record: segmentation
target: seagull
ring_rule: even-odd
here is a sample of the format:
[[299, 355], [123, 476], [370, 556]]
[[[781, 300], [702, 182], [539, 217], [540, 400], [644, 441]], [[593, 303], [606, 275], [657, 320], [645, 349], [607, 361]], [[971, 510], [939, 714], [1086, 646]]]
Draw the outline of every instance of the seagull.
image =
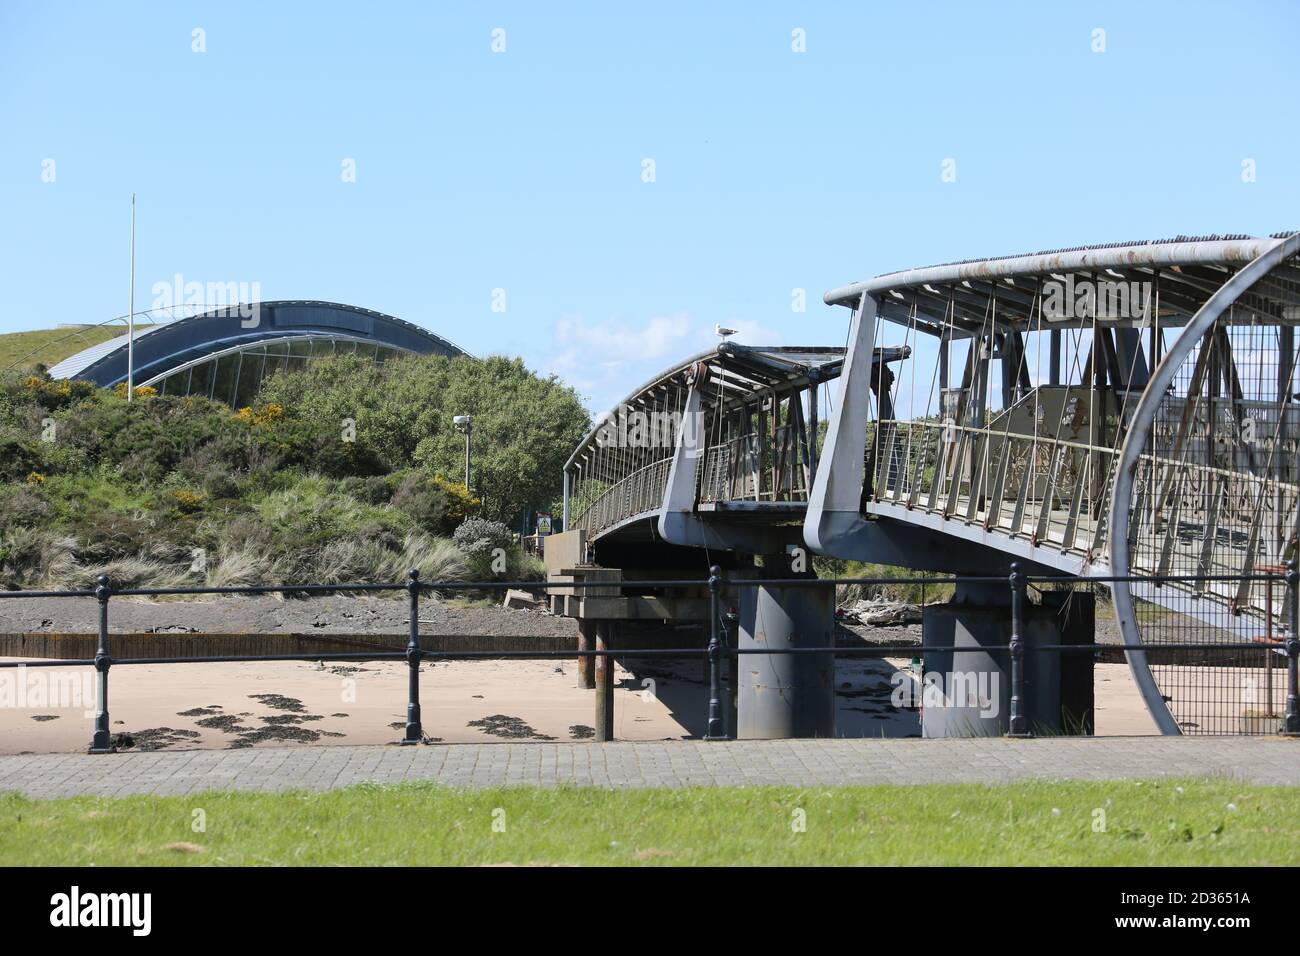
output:
[[727, 328], [717, 324], [715, 327], [715, 333], [725, 341], [730, 336], [736, 334], [738, 330]]

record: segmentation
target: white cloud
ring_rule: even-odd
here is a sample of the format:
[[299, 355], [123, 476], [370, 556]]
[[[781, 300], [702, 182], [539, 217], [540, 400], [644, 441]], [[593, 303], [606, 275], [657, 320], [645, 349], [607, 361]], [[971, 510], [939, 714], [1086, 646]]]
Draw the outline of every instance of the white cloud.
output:
[[691, 329], [691, 321], [685, 313], [679, 313], [671, 316], [651, 318], [641, 327], [619, 322], [591, 323], [582, 316], [564, 316], [556, 323], [555, 339], [558, 344], [581, 349], [586, 360], [591, 363], [603, 363], [612, 360], [619, 361], [629, 355], [653, 358], [669, 355], [675, 346], [687, 337]]
[[624, 320], [593, 322], [581, 315], [564, 315], [555, 323], [553, 338], [555, 349], [544, 369], [557, 375], [579, 391], [595, 414], [599, 414], [612, 407], [654, 375], [698, 353], [716, 346], [719, 340], [714, 331], [715, 323], [738, 330], [732, 341], [753, 345], [782, 345], [782, 336], [757, 322], [733, 318], [705, 321], [693, 319], [688, 313], [680, 312], [668, 316], [652, 317], [641, 322]]

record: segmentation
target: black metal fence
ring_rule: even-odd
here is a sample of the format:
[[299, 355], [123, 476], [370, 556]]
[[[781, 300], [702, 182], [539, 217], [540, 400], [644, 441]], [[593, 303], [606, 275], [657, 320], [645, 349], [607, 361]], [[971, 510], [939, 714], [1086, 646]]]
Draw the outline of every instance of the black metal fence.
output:
[[[1010, 698], [1006, 737], [1033, 737], [1026, 704], [1026, 655], [1031, 653], [1096, 654], [1108, 650], [1198, 654], [1260, 654], [1259, 641], [1210, 639], [1137, 643], [1028, 643], [1025, 639], [1027, 588], [1090, 588], [1126, 581], [1157, 585], [1224, 580], [1282, 583], [1288, 596], [1289, 626], [1284, 639], [1271, 640], [1264, 650], [1271, 671], [1272, 654], [1285, 652], [1285, 710], [1280, 724], [1283, 736], [1300, 736], [1300, 572], [1293, 560], [1282, 573], [1232, 576], [1102, 577], [1083, 579], [1061, 576], [1026, 575], [1014, 564], [1009, 576], [940, 576], [905, 578], [752, 578], [726, 580], [716, 565], [705, 580], [618, 581], [618, 588], [707, 589], [710, 599], [709, 637], [704, 651], [708, 667], [708, 696], [705, 740], [727, 740], [721, 664], [745, 655], [830, 654], [839, 657], [881, 657], [938, 653], [1002, 653], [1009, 656]], [[425, 741], [421, 716], [420, 665], [424, 660], [627, 658], [688, 658], [700, 656], [702, 648], [577, 648], [570, 650], [438, 650], [421, 647], [419, 620], [421, 593], [436, 592], [610, 588], [611, 581], [531, 582], [527, 581], [421, 582], [418, 570], [410, 570], [406, 582], [212, 587], [114, 588], [104, 575], [93, 590], [0, 591], [0, 599], [61, 598], [93, 598], [99, 603], [96, 656], [89, 659], [1, 661], [0, 668], [90, 666], [97, 672], [95, 716], [90, 753], [115, 753], [109, 720], [109, 677], [112, 667], [149, 664], [296, 661], [360, 661], [405, 660], [409, 669], [405, 732], [399, 744], [412, 745]], [[405, 650], [372, 650], [353, 652], [112, 658], [109, 607], [113, 596], [239, 595], [288, 594], [308, 596], [344, 592], [374, 593], [407, 591], [409, 606], [409, 636]], [[767, 585], [787, 587], [900, 586], [937, 587], [960, 584], [1002, 584], [1010, 589], [1010, 639], [1004, 647], [964, 647], [921, 643], [771, 648], [729, 646], [720, 602], [724, 589]], [[613, 738], [613, 666], [608, 662], [597, 669], [596, 706], [596, 740]]]

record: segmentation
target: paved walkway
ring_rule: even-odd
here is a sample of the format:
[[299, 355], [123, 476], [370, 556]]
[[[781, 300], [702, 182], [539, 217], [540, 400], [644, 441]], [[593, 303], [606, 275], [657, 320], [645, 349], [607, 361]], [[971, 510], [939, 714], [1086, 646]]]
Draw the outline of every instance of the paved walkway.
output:
[[684, 741], [589, 743], [492, 743], [410, 747], [374, 746], [172, 751], [107, 755], [25, 755], [0, 757], [0, 791], [16, 790], [38, 799], [78, 795], [185, 794], [214, 789], [264, 790], [325, 789], [363, 782], [431, 781], [448, 786], [546, 785], [567, 784], [613, 788], [698, 785], [787, 784], [801, 786], [959, 782], [997, 783], [1033, 779], [1111, 779], [1174, 776], [1216, 776], [1264, 784], [1300, 785], [1300, 741], [1271, 738], [1055, 738], [1021, 741], [994, 738], [950, 740], [877, 739], [717, 742]]

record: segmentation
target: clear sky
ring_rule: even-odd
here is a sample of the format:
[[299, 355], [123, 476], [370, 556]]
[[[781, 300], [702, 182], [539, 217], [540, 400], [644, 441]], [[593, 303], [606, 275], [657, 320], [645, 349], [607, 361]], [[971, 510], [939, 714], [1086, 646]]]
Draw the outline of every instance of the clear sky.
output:
[[[820, 303], [826, 289], [895, 268], [1077, 244], [1216, 232], [1268, 233], [1300, 227], [1300, 128], [1293, 109], [1300, 78], [1300, 3], [718, 3], [77, 3], [0, 0], [0, 332], [107, 319], [127, 311], [129, 194], [138, 193], [137, 309], [149, 307], [155, 282], [258, 283], [262, 297], [330, 299], [391, 313], [439, 332], [475, 354], [506, 353], [573, 383], [599, 412], [654, 372], [712, 343], [715, 323], [741, 329], [748, 344], [842, 344], [849, 315]], [[794, 289], [807, 289], [807, 311], [794, 311]]]

